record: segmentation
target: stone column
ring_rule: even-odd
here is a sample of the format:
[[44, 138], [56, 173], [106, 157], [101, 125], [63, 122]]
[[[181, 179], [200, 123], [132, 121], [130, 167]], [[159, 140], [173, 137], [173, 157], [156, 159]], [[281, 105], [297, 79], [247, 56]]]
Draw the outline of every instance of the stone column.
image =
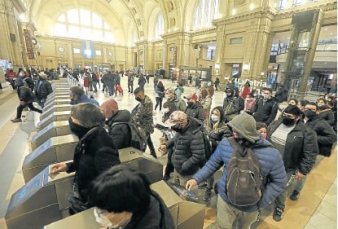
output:
[[320, 9], [314, 13], [311, 30], [310, 29], [309, 47], [308, 51], [305, 57], [304, 70], [304, 75], [301, 80], [299, 90], [300, 95], [300, 99], [303, 99], [305, 94], [307, 90], [308, 79], [310, 75], [312, 68], [314, 58], [318, 41], [322, 24], [323, 18], [324, 13], [322, 9]]
[[[225, 67], [223, 59], [223, 57], [225, 46], [225, 27], [227, 27], [223, 24], [221, 25], [217, 25], [216, 40], [216, 46], [215, 61], [215, 65], [219, 66], [219, 69], [213, 68], [213, 72], [212, 75], [216, 77], [219, 77], [220, 81], [222, 84], [225, 83]], [[216, 79], [212, 79], [213, 81]]]

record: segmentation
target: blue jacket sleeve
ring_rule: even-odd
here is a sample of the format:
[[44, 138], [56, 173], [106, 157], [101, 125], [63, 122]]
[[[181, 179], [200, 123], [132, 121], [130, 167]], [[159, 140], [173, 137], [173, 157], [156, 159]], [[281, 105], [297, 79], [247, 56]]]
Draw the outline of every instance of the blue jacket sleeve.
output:
[[268, 175], [269, 180], [264, 189], [263, 193], [262, 198], [259, 203], [259, 208], [263, 208], [267, 206], [274, 201], [276, 197], [277, 197], [285, 190], [286, 182], [286, 172], [284, 166], [283, 161], [279, 152], [277, 151], [276, 150], [275, 155], [273, 161], [270, 162], [271, 166], [271, 168]]
[[222, 159], [222, 153], [224, 149], [224, 145], [223, 144], [219, 144], [215, 151], [212, 155], [211, 157], [203, 167], [203, 168], [198, 171], [193, 177], [197, 182], [198, 183], [199, 183], [207, 179], [208, 178], [219, 169], [222, 165], [223, 160]]

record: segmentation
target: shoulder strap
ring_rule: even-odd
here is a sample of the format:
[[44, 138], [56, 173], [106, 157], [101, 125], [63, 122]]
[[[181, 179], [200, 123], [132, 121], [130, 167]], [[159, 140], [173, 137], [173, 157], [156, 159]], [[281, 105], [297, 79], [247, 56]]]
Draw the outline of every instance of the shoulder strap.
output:
[[227, 138], [230, 144], [234, 149], [233, 153], [234, 152], [236, 151], [240, 152], [243, 152], [243, 147], [237, 143], [237, 141], [233, 138], [235, 137], [231, 137]]

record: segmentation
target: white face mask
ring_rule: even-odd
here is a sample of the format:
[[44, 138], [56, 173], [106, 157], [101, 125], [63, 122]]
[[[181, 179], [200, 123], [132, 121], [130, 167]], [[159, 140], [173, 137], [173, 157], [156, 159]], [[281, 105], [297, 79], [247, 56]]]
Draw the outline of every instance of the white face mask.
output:
[[211, 120], [214, 122], [218, 122], [220, 118], [220, 117], [214, 114], [211, 115]]
[[163, 108], [164, 113], [168, 113], [169, 112], [169, 108]]
[[94, 208], [94, 214], [96, 222], [100, 224], [102, 227], [107, 228], [116, 228], [120, 225], [113, 226], [111, 222], [104, 214], [98, 212], [100, 211], [96, 208]]

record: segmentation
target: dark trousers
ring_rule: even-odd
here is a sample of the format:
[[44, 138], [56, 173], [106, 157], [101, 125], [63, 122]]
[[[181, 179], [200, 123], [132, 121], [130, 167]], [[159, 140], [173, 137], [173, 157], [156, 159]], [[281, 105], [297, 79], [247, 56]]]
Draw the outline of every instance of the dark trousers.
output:
[[156, 103], [154, 111], [155, 110], [156, 110], [158, 106], [159, 106], [159, 108], [160, 112], [162, 108], [162, 104], [163, 98], [159, 97], [156, 97]]
[[167, 153], [168, 159], [165, 170], [165, 174], [164, 174], [165, 176], [170, 177], [170, 174], [174, 171], [174, 167], [172, 162], [173, 148], [169, 148], [171, 149], [167, 149], [168, 155]]
[[129, 84], [128, 82], [128, 92], [133, 93], [133, 84]]
[[42, 111], [41, 110], [34, 107], [32, 102], [28, 103], [27, 103], [23, 105], [21, 103], [17, 108], [17, 112], [16, 119], [17, 119], [21, 118], [22, 112], [24, 108], [28, 106], [29, 107], [31, 111], [36, 111], [34, 112], [42, 113]]
[[155, 149], [151, 138], [151, 134], [149, 133], [147, 133], [147, 144], [149, 148], [150, 152], [153, 157], [157, 158]]

